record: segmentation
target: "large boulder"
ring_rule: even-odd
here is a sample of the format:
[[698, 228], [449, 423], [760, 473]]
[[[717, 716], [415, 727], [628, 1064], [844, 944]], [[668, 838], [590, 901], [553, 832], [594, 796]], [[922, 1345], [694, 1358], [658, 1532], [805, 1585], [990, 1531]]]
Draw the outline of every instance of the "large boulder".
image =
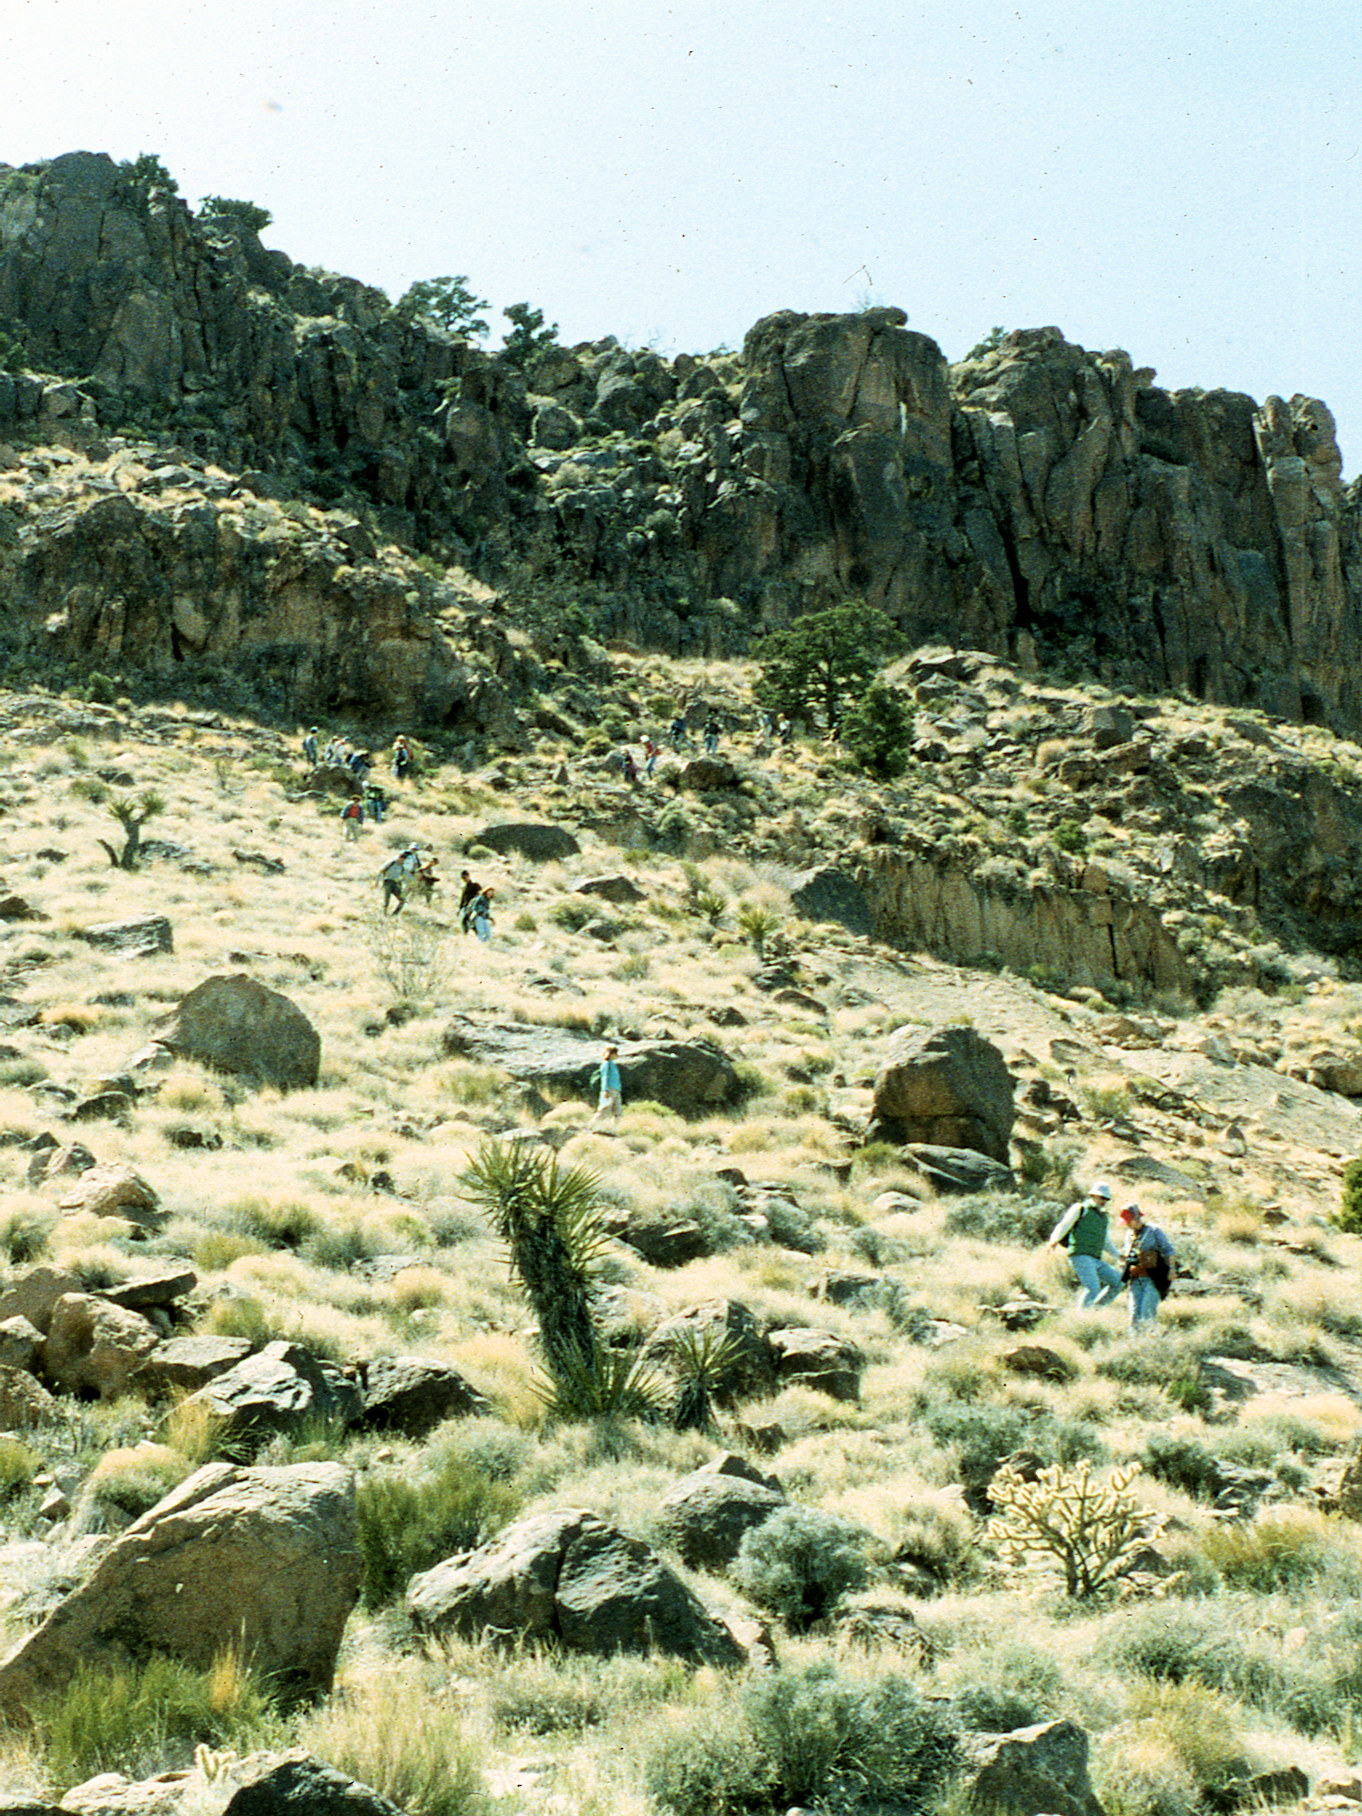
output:
[[707, 1611], [683, 1582], [641, 1541], [626, 1536], [589, 1511], [573, 1509], [532, 1515], [513, 1524], [494, 1542], [465, 1557], [453, 1558], [411, 1579], [406, 1604], [416, 1628], [436, 1639], [445, 1634], [557, 1645], [568, 1651], [598, 1654], [661, 1652], [697, 1663], [732, 1666], [743, 1662], [743, 1652], [725, 1626]]
[[735, 1559], [746, 1532], [760, 1525], [787, 1502], [782, 1489], [747, 1466], [738, 1474], [723, 1466], [730, 1459], [721, 1459], [718, 1467], [708, 1464], [680, 1480], [665, 1494], [660, 1505], [663, 1533], [688, 1567], [722, 1571]]
[[[468, 1057], [503, 1069], [519, 1080], [588, 1096], [601, 1056], [601, 1042], [537, 1024], [484, 1024], [462, 1015], [453, 1017], [442, 1033], [442, 1047], [447, 1056]], [[648, 1099], [688, 1116], [703, 1115], [722, 1105], [737, 1093], [740, 1080], [732, 1063], [718, 1047], [704, 1040], [620, 1043], [618, 1056], [624, 1103]]]
[[172, 1013], [156, 1040], [169, 1052], [226, 1073], [243, 1076], [287, 1090], [315, 1085], [320, 1071], [321, 1038], [306, 1017], [289, 999], [243, 974], [210, 977], [189, 993]]
[[119, 1165], [97, 1165], [80, 1172], [72, 1185], [58, 1201], [62, 1210], [82, 1210], [93, 1216], [122, 1218], [142, 1232], [152, 1232], [160, 1229], [168, 1219], [154, 1189], [130, 1167]]
[[1010, 1816], [1106, 1816], [1091, 1786], [1088, 1773], [1089, 1738], [1084, 1730], [1071, 1720], [1058, 1720], [1002, 1734], [976, 1734], [963, 1737], [964, 1789], [968, 1804]]
[[535, 862], [551, 862], [577, 855], [581, 849], [576, 838], [564, 829], [549, 823], [490, 823], [471, 834], [466, 842], [466, 848], [481, 846], [499, 854], [517, 853]]
[[957, 1026], [926, 1033], [903, 1031], [876, 1078], [868, 1140], [975, 1150], [1006, 1164], [1013, 1122], [1015, 1081], [999, 1049], [971, 1027]]
[[141, 1312], [123, 1308], [95, 1295], [76, 1293], [62, 1296], [53, 1309], [48, 1332], [41, 1354], [42, 1369], [55, 1387], [71, 1394], [91, 1395], [107, 1401], [127, 1392], [132, 1381], [161, 1341], [158, 1334]]
[[0, 1662], [0, 1715], [22, 1720], [44, 1696], [62, 1690], [82, 1663], [114, 1669], [158, 1652], [205, 1670], [225, 1648], [239, 1648], [264, 1678], [288, 1696], [324, 1693], [331, 1685], [344, 1625], [357, 1597], [360, 1576], [353, 1472], [333, 1462], [250, 1469], [214, 1462], [197, 1471], [99, 1553], [90, 1575]]
[[761, 1326], [751, 1309], [737, 1300], [715, 1299], [692, 1305], [654, 1329], [642, 1348], [646, 1359], [666, 1363], [676, 1352], [679, 1340], [710, 1337], [714, 1340], [727, 1340], [731, 1357], [720, 1397], [726, 1400], [760, 1397], [775, 1390], [777, 1379], [772, 1351]]
[[416, 1440], [447, 1419], [490, 1412], [490, 1403], [453, 1368], [411, 1357], [379, 1357], [360, 1365], [363, 1407], [358, 1423], [365, 1429], [397, 1432]]
[[829, 1331], [802, 1327], [771, 1330], [768, 1341], [781, 1382], [795, 1382], [842, 1401], [856, 1402], [859, 1398], [861, 1378], [865, 1365], [865, 1356], [855, 1345]]
[[855, 934], [873, 935], [874, 921], [865, 893], [845, 871], [829, 866], [809, 871], [797, 880], [791, 891], [791, 902], [797, 913], [808, 921], [840, 924]]
[[220, 1425], [221, 1435], [253, 1442], [278, 1432], [291, 1433], [316, 1420], [331, 1420], [350, 1425], [360, 1417], [362, 1403], [358, 1384], [338, 1366], [323, 1362], [301, 1347], [280, 1339], [215, 1376], [189, 1398], [186, 1404], [203, 1407]]

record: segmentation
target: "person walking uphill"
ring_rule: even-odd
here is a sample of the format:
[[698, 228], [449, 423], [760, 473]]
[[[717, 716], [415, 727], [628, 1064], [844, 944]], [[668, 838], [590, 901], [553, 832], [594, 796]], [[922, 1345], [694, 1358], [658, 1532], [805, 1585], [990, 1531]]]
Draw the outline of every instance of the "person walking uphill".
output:
[[1153, 1328], [1162, 1300], [1167, 1297], [1176, 1273], [1176, 1260], [1173, 1245], [1163, 1230], [1147, 1222], [1138, 1204], [1132, 1203], [1120, 1211], [1120, 1220], [1129, 1233], [1122, 1266], [1122, 1277], [1130, 1286], [1130, 1326], [1133, 1334]]
[[1067, 1247], [1072, 1268], [1079, 1282], [1078, 1305], [1083, 1309], [1104, 1305], [1114, 1298], [1122, 1283], [1121, 1273], [1104, 1258], [1109, 1255], [1114, 1263], [1121, 1259], [1110, 1240], [1108, 1210], [1111, 1198], [1110, 1186], [1099, 1180], [1085, 1196], [1067, 1208], [1048, 1238], [1047, 1247]]
[[615, 1045], [608, 1045], [603, 1049], [600, 1066], [592, 1078], [599, 1080], [599, 1100], [597, 1109], [588, 1126], [594, 1128], [603, 1120], [618, 1121], [621, 1112], [622, 1096], [622, 1080], [617, 1062], [619, 1048]]

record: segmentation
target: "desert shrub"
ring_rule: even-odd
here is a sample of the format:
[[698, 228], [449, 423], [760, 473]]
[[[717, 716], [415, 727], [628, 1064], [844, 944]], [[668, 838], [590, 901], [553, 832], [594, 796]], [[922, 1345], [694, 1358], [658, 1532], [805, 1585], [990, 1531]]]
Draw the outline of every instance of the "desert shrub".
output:
[[988, 1490], [995, 1510], [986, 1536], [998, 1546], [1005, 1562], [1020, 1563], [1029, 1553], [1053, 1557], [1063, 1570], [1067, 1595], [1086, 1598], [1127, 1570], [1135, 1551], [1145, 1542], [1150, 1518], [1128, 1492], [1135, 1469], [1115, 1470], [1106, 1481], [1094, 1480], [1086, 1462], [1071, 1470], [1055, 1467], [1041, 1470], [1032, 1482], [1007, 1465], [994, 1476]]
[[25, 1207], [13, 1210], [0, 1220], [0, 1248], [14, 1265], [24, 1265], [34, 1260], [45, 1251], [56, 1220], [55, 1214]]
[[112, 1508], [124, 1516], [135, 1519], [155, 1505], [190, 1472], [190, 1463], [180, 1450], [163, 1445], [143, 1444], [130, 1449], [115, 1450], [105, 1454], [90, 1476], [85, 1491], [88, 1506], [92, 1509]]
[[735, 1581], [753, 1600], [785, 1622], [794, 1632], [804, 1632], [831, 1613], [841, 1596], [866, 1586], [872, 1574], [868, 1553], [871, 1535], [851, 1522], [813, 1507], [787, 1506], [744, 1536], [732, 1573]]
[[1202, 1553], [1228, 1587], [1256, 1592], [1296, 1591], [1332, 1578], [1341, 1590], [1356, 1595], [1362, 1574], [1355, 1549], [1346, 1542], [1341, 1531], [1313, 1510], [1291, 1507], [1267, 1508], [1246, 1524], [1210, 1526], [1201, 1536]]
[[1337, 1226], [1346, 1233], [1357, 1234], [1362, 1233], [1362, 1157], [1346, 1163], [1343, 1172], [1341, 1201], [1335, 1219]]
[[366, 1678], [332, 1697], [303, 1727], [298, 1738], [321, 1759], [374, 1790], [410, 1816], [471, 1816], [487, 1807], [482, 1747], [470, 1728], [465, 1705], [460, 1699], [421, 1695], [402, 1677]]
[[626, 1655], [598, 1658], [525, 1651], [510, 1657], [489, 1687], [490, 1711], [497, 1726], [527, 1734], [581, 1734], [621, 1718], [626, 1713], [685, 1697], [689, 1673], [682, 1661], [661, 1657], [639, 1658]]
[[1053, 1654], [1024, 1641], [1002, 1638], [954, 1658], [941, 1680], [950, 1693], [951, 1707], [963, 1726], [995, 1732], [1006, 1732], [1053, 1718], [1059, 1713], [1063, 1691], [1063, 1674]]
[[1194, 1816], [1199, 1810], [1232, 1808], [1241, 1799], [1248, 1766], [1233, 1706], [1216, 1693], [1193, 1683], [1136, 1685], [1132, 1689], [1130, 1719], [1109, 1733], [1095, 1777], [1095, 1790], [1112, 1816]]
[[0, 1438], [0, 1500], [4, 1500], [28, 1487], [39, 1470], [40, 1461], [36, 1453], [18, 1438], [4, 1433]]
[[361, 1594], [366, 1607], [379, 1608], [403, 1592], [410, 1577], [457, 1551], [471, 1549], [494, 1534], [518, 1512], [523, 1498], [512, 1481], [469, 1468], [463, 1458], [453, 1453], [433, 1472], [416, 1477], [392, 1472], [362, 1476], [357, 1489], [358, 1544], [361, 1566]]
[[48, 1769], [58, 1794], [100, 1773], [117, 1771], [137, 1780], [172, 1766], [184, 1766], [198, 1743], [218, 1748], [229, 1744], [245, 1752], [278, 1736], [271, 1705], [261, 1687], [235, 1656], [225, 1652], [204, 1672], [156, 1654], [143, 1664], [125, 1667], [81, 1665], [65, 1688], [48, 1696], [33, 1711], [35, 1727], [44, 1739]]
[[737, 1816], [738, 1812], [780, 1811], [791, 1806], [848, 1807], [863, 1800], [916, 1809], [947, 1773], [955, 1757], [956, 1728], [948, 1712], [929, 1702], [902, 1676], [867, 1677], [838, 1670], [825, 1660], [801, 1670], [776, 1670], [752, 1681], [741, 1697], [692, 1719], [670, 1722], [645, 1756], [645, 1781], [658, 1807], [674, 1816]]
[[321, 1227], [317, 1213], [309, 1207], [291, 1199], [268, 1199], [255, 1196], [247, 1196], [227, 1203], [224, 1213], [231, 1226], [274, 1247], [298, 1251], [306, 1239], [316, 1235]]
[[1215, 1456], [1199, 1439], [1188, 1434], [1167, 1431], [1156, 1427], [1147, 1435], [1143, 1460], [1144, 1470], [1154, 1478], [1194, 1496], [1203, 1497], [1215, 1492], [1218, 1475]]
[[909, 1566], [942, 1588], [964, 1586], [979, 1573], [979, 1555], [973, 1525], [963, 1510], [933, 1502], [910, 1504], [899, 1511], [894, 1522], [893, 1553], [895, 1562]]
[[1102, 1633], [1097, 1646], [1098, 1657], [1124, 1675], [1133, 1673], [1167, 1683], [1196, 1682], [1214, 1690], [1234, 1686], [1242, 1638], [1231, 1617], [1213, 1603], [1165, 1601], [1124, 1610], [1121, 1620]]
[[573, 897], [554, 905], [548, 917], [558, 926], [569, 933], [579, 933], [600, 914], [600, 904], [589, 898]]
[[1004, 1192], [981, 1192], [952, 1201], [946, 1216], [945, 1229], [950, 1234], [1033, 1248], [1046, 1239], [1063, 1209], [1051, 1199]]

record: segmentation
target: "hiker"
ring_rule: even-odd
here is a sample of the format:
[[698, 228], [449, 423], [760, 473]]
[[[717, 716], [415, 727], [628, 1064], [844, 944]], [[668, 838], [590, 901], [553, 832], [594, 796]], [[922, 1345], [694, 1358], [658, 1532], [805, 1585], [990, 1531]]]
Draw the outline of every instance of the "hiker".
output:
[[341, 810], [340, 816], [344, 835], [346, 842], [352, 842], [358, 839], [360, 829], [364, 819], [364, 809], [361, 795], [356, 792]]
[[674, 750], [678, 752], [682, 751], [687, 742], [687, 730], [684, 716], [679, 712], [671, 723], [669, 730]]
[[303, 739], [302, 750], [305, 761], [310, 769], [314, 769], [318, 766], [319, 756], [319, 747], [318, 742], [319, 728], [312, 726]]
[[362, 785], [366, 782], [371, 768], [371, 762], [368, 753], [356, 747], [350, 754], [347, 760], [347, 765], [355, 779]]
[[644, 775], [646, 780], [651, 781], [657, 764], [661, 754], [660, 747], [649, 737], [645, 737], [643, 744], [644, 758], [645, 756]]
[[399, 783], [405, 781], [412, 767], [413, 760], [409, 744], [405, 736], [399, 735], [394, 741], [392, 759], [394, 776]]
[[471, 904], [468, 913], [472, 930], [479, 940], [485, 943], [490, 940], [491, 924], [491, 903], [494, 890], [489, 887], [480, 892]]
[[432, 900], [434, 891], [440, 881], [437, 871], [437, 859], [433, 853], [423, 853], [418, 850], [416, 854], [416, 866], [412, 873], [410, 881], [413, 895], [427, 903]]
[[1068, 1207], [1048, 1238], [1047, 1247], [1067, 1247], [1071, 1265], [1080, 1287], [1078, 1302], [1079, 1308], [1088, 1309], [1109, 1303], [1121, 1288], [1121, 1273], [1104, 1258], [1109, 1254], [1113, 1262], [1121, 1260], [1108, 1234], [1108, 1208], [1112, 1196], [1110, 1185], [1098, 1180], [1084, 1197]]
[[1176, 1272], [1176, 1260], [1173, 1245], [1163, 1230], [1147, 1222], [1138, 1203], [1130, 1203], [1118, 1214], [1128, 1233], [1122, 1268], [1122, 1279], [1129, 1284], [1131, 1334], [1152, 1330], [1162, 1301], [1169, 1295]]
[[404, 904], [405, 897], [404, 884], [412, 873], [415, 848], [409, 848], [384, 866], [379, 873], [383, 886], [382, 911], [388, 913], [390, 900], [396, 903], [391, 912], [399, 914]]
[[712, 712], [707, 716], [704, 727], [703, 738], [704, 749], [706, 753], [712, 755], [717, 753], [720, 733], [719, 721]]
[[626, 748], [621, 754], [621, 769], [624, 780], [628, 785], [633, 786], [637, 784], [639, 776], [637, 763], [631, 750]]
[[592, 1082], [599, 1081], [599, 1103], [589, 1125], [593, 1129], [603, 1120], [618, 1121], [621, 1112], [622, 1094], [621, 1076], [617, 1062], [619, 1050], [617, 1044], [603, 1047], [600, 1065], [592, 1077]]
[[365, 810], [369, 818], [376, 824], [382, 824], [387, 803], [387, 796], [381, 787], [371, 779], [365, 781], [363, 800]]
[[482, 885], [475, 881], [468, 870], [464, 869], [461, 874], [462, 887], [458, 907], [460, 925], [463, 932], [467, 934], [471, 931], [471, 909], [474, 902], [484, 893]]
[[793, 742], [793, 721], [786, 715], [781, 715], [776, 726], [776, 736], [780, 746], [787, 747]]

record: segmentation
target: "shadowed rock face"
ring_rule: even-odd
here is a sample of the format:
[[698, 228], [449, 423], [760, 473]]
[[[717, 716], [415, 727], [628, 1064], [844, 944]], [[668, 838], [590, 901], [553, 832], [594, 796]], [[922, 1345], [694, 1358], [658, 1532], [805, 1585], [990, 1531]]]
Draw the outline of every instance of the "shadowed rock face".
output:
[[955, 366], [895, 308], [838, 316], [781, 311], [754, 325], [739, 356], [664, 359], [607, 341], [546, 352], [528, 371], [393, 312], [381, 291], [297, 266], [250, 234], [194, 217], [181, 201], [100, 154], [78, 152], [0, 175], [0, 315], [22, 335], [31, 372], [0, 376], [0, 434], [40, 432], [77, 446], [137, 421], [219, 463], [216, 477], [189, 471], [190, 498], [179, 514], [149, 508], [175, 473], [48, 515], [1, 575], [16, 612], [67, 657], [155, 666], [250, 648], [295, 700], [363, 705], [444, 721], [492, 722], [502, 702], [470, 699], [474, 684], [445, 641], [428, 578], [386, 586], [362, 525], [332, 561], [307, 537], [262, 537], [211, 493], [234, 468], [256, 493], [362, 498], [407, 550], [463, 550], [494, 532], [509, 554], [591, 580], [599, 631], [687, 654], [740, 651], [761, 624], [849, 595], [885, 608], [914, 642], [941, 638], [1028, 664], [1072, 663], [1111, 684], [1170, 690], [1353, 732], [1362, 727], [1362, 682], [1348, 656], [1362, 631], [1362, 498], [1344, 489], [1332, 415], [1319, 400], [1162, 389], [1121, 350], [1088, 352], [1051, 327], [1016, 330]]

